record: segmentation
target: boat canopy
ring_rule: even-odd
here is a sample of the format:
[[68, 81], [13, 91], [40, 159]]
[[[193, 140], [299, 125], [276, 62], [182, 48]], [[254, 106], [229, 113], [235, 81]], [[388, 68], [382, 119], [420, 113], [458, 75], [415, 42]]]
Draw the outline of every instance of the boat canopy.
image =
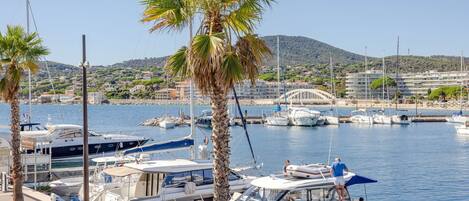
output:
[[104, 173], [113, 176], [120, 177], [129, 176], [129, 175], [141, 173], [139, 170], [123, 166], [121, 167], [119, 167], [107, 168], [103, 170]]
[[351, 178], [351, 179], [347, 181], [345, 185], [348, 186], [349, 186], [357, 184], [375, 183], [378, 181], [376, 180], [375, 180], [365, 177], [357, 175], [356, 175]]
[[157, 160], [147, 161], [139, 163], [128, 163], [123, 166], [143, 172], [152, 173], [173, 173], [189, 171], [196, 170], [210, 169], [214, 166], [209, 161], [205, 161], [201, 162], [184, 159], [177, 159], [173, 160]]
[[127, 155], [143, 153], [153, 153], [164, 152], [174, 150], [186, 149], [189, 148], [194, 145], [194, 140], [188, 137], [182, 139], [163, 142], [158, 143], [154, 143], [141, 146], [140, 146], [123, 151], [123, 155]]

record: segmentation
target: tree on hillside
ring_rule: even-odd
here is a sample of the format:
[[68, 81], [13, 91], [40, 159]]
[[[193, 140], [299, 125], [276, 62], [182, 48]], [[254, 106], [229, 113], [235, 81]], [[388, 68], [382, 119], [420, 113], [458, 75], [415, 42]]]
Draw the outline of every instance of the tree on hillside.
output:
[[[442, 86], [444, 87], [440, 87], [433, 90], [431, 92], [428, 96], [428, 99], [431, 100], [435, 100], [446, 101], [447, 99], [451, 99], [458, 100], [461, 95], [461, 93], [462, 87], [458, 86]], [[462, 93], [463, 96], [467, 95], [467, 93], [468, 92], [464, 91]]]
[[383, 83], [385, 87], [393, 87], [397, 86], [396, 81], [390, 77], [389, 76], [385, 76], [378, 79], [373, 80], [370, 86], [370, 88], [374, 90], [380, 89], [383, 87]]
[[12, 173], [13, 183], [13, 201], [23, 201], [23, 195], [22, 191], [23, 177], [20, 149], [20, 117], [19, 100], [18, 96], [19, 92], [21, 79], [24, 72], [29, 70], [33, 73], [37, 72], [39, 68], [38, 61], [40, 57], [48, 54], [48, 50], [42, 45], [42, 41], [35, 32], [27, 34], [21, 26], [8, 26], [5, 34], [0, 33], [0, 58], [1, 63], [0, 70], [1, 74], [0, 87], [0, 93], [4, 100], [10, 103], [11, 136], [13, 161]]
[[214, 200], [219, 201], [230, 200], [229, 177], [230, 149], [229, 144], [230, 138], [228, 128], [229, 121], [227, 110], [228, 94], [235, 83], [245, 79], [250, 79], [253, 84], [258, 76], [258, 71], [265, 57], [270, 55], [270, 51], [263, 40], [254, 34], [255, 25], [259, 21], [266, 6], [270, 6], [272, 0], [172, 0], [144, 0], [145, 10], [143, 16], [143, 21], [152, 23], [151, 31], [162, 30], [179, 31], [185, 28], [195, 20], [202, 20], [195, 23], [200, 25], [189, 46], [180, 48], [176, 53], [169, 58], [166, 65], [173, 75], [177, 75], [188, 78], [192, 78], [201, 92], [210, 97], [213, 117], [212, 124], [213, 159]]

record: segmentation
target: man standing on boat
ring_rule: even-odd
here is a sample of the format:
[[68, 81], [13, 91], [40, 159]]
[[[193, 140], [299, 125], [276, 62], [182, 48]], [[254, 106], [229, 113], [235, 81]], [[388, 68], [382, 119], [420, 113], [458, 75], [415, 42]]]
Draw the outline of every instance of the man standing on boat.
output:
[[343, 163], [342, 163], [340, 158], [338, 157], [337, 157], [332, 165], [331, 172], [331, 174], [334, 178], [334, 184], [336, 187], [337, 194], [339, 195], [339, 201], [344, 201], [345, 195], [345, 180], [343, 176], [344, 176], [344, 171], [348, 171], [348, 170], [347, 166]]

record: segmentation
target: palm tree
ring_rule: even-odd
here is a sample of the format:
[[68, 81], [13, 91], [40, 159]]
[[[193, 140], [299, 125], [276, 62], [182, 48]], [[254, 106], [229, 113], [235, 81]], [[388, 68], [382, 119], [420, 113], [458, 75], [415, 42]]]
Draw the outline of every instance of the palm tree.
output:
[[42, 41], [36, 33], [27, 34], [21, 26], [7, 26], [7, 30], [5, 34], [0, 33], [0, 52], [1, 66], [0, 70], [1, 74], [0, 87], [0, 93], [4, 100], [10, 103], [11, 111], [11, 137], [12, 145], [13, 165], [12, 169], [13, 189], [14, 201], [23, 201], [23, 196], [22, 192], [23, 176], [20, 149], [20, 117], [18, 91], [19, 91], [21, 78], [25, 71], [37, 72], [39, 67], [37, 62], [40, 57], [48, 54], [48, 50], [42, 45]]
[[212, 123], [214, 194], [214, 200], [224, 201], [229, 199], [230, 195], [228, 175], [230, 150], [229, 143], [230, 138], [228, 129], [229, 121], [227, 110], [228, 94], [236, 82], [249, 78], [253, 84], [258, 74], [258, 69], [265, 57], [272, 53], [263, 41], [254, 34], [255, 25], [260, 19], [265, 8], [270, 6], [273, 0], [143, 0], [145, 7], [142, 22], [152, 22], [151, 31], [161, 30], [178, 31], [182, 30], [196, 20], [201, 20], [194, 24], [201, 24], [187, 47], [182, 47], [168, 59], [166, 66], [173, 76], [180, 76], [184, 78], [192, 78], [201, 93], [210, 97], [213, 118]]

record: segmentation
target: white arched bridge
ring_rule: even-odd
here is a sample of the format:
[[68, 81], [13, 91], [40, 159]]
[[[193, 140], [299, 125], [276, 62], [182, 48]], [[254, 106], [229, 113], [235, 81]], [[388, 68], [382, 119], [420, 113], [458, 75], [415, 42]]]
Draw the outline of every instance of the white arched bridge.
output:
[[289, 91], [282, 95], [277, 99], [274, 101], [277, 102], [289, 104], [328, 104], [333, 102], [335, 98], [333, 95], [325, 91], [317, 89], [295, 89]]

